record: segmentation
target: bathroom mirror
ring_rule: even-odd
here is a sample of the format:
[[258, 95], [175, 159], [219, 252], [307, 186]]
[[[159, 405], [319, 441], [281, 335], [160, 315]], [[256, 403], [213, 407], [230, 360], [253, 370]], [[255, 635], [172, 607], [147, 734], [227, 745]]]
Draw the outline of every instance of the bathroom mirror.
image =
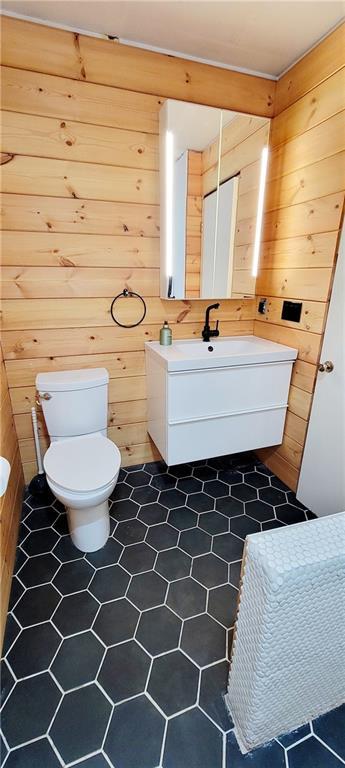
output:
[[198, 299], [252, 297], [255, 293], [255, 283], [259, 258], [270, 123], [270, 119], [168, 99], [160, 111], [161, 224], [161, 298]]

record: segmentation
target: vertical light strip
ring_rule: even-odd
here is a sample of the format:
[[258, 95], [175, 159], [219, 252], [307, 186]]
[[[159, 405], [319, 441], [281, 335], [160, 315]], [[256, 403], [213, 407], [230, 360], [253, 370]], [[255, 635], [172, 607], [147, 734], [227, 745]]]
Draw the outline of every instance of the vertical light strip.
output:
[[166, 263], [167, 283], [169, 285], [169, 278], [173, 276], [173, 212], [174, 190], [174, 136], [171, 130], [167, 130], [165, 137], [165, 157], [166, 211], [165, 242]]
[[258, 271], [259, 260], [261, 241], [261, 237], [263, 218], [264, 200], [266, 179], [268, 160], [268, 147], [264, 147], [261, 154], [260, 176], [258, 200], [257, 215], [256, 221], [255, 236], [253, 253], [252, 272], [252, 276], [256, 278]]
[[216, 204], [215, 227], [214, 247], [213, 256], [212, 288], [211, 298], [215, 296], [215, 276], [216, 266], [217, 250], [218, 228], [219, 193], [220, 181], [221, 167], [222, 147], [222, 143], [223, 135], [222, 137], [223, 125], [223, 111], [220, 109], [219, 135], [218, 150], [218, 160]]

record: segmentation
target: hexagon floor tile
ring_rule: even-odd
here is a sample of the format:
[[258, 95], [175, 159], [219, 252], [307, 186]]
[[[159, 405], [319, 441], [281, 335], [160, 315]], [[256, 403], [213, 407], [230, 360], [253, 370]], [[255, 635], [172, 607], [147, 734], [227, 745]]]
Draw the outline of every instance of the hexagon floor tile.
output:
[[85, 555], [73, 545], [67, 532], [64, 508], [53, 498], [43, 506], [28, 494], [25, 500], [17, 550], [4, 643], [1, 682], [2, 720], [0, 764], [6, 768], [58, 768], [75, 765], [85, 768], [219, 768], [263, 768], [301, 768], [305, 759], [324, 768], [340, 768], [345, 757], [342, 738], [345, 727], [344, 706], [314, 721], [314, 737], [309, 724], [246, 756], [241, 755], [224, 702], [228, 670], [228, 646], [236, 611], [243, 542], [248, 533], [310, 519], [310, 514], [272, 473], [249, 453], [167, 468], [163, 461], [123, 469], [111, 499], [112, 534], [103, 550]]

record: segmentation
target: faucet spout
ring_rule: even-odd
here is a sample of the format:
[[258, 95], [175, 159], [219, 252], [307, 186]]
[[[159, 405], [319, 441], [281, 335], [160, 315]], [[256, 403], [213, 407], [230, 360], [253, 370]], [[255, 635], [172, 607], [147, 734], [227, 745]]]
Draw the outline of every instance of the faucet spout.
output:
[[218, 302], [207, 307], [205, 315], [205, 324], [202, 333], [202, 337], [204, 341], [208, 342], [211, 337], [215, 337], [219, 336], [219, 332], [218, 328], [219, 322], [217, 319], [215, 330], [210, 328], [210, 322], [209, 318], [211, 309], [218, 309], [220, 305]]

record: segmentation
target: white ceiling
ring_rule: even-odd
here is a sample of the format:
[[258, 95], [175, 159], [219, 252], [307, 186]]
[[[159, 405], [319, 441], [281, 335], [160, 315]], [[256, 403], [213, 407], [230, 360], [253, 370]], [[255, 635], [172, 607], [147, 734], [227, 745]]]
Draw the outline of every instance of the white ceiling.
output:
[[2, 7], [4, 11], [21, 14], [51, 23], [63, 25], [95, 33], [118, 36], [123, 41], [136, 43], [232, 67], [263, 73], [269, 76], [278, 76], [290, 66], [341, 21], [345, 12], [345, 0], [236, 0], [90, 0], [3, 0]]

